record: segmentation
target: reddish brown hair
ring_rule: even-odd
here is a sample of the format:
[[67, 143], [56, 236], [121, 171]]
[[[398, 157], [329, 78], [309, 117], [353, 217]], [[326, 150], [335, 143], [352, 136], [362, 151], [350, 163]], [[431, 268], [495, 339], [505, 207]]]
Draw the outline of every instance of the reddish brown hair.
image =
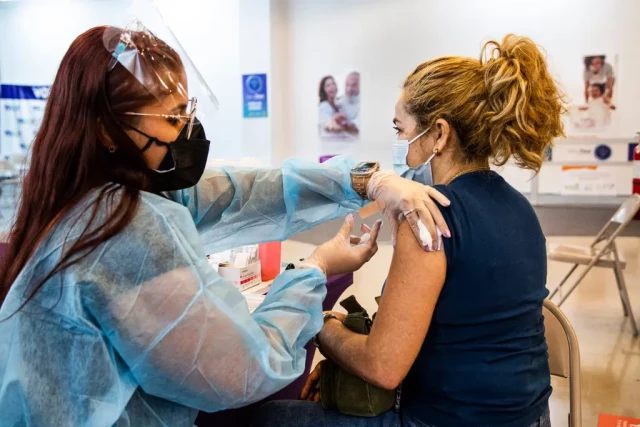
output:
[[[0, 305], [4, 300], [11, 286], [47, 232], [92, 190], [100, 188], [97, 199], [87, 210], [91, 210], [90, 220], [78, 238], [70, 244], [52, 271], [39, 283], [30, 284], [30, 292], [20, 308], [24, 306], [51, 277], [90, 254], [97, 246], [123, 230], [132, 220], [139, 204], [140, 191], [149, 187], [149, 171], [139, 149], [124, 130], [122, 123], [127, 117], [122, 114], [158, 102], [119, 62], [110, 70], [111, 53], [105, 48], [103, 39], [106, 27], [95, 27], [78, 36], [71, 45], [63, 58], [52, 86], [40, 129], [32, 145], [31, 164], [23, 182], [20, 203], [10, 235], [7, 253], [0, 267]], [[179, 57], [170, 47], [158, 40], [150, 49], [165, 57], [180, 72], [182, 67]], [[94, 224], [99, 205], [105, 201], [111, 205], [109, 215], [102, 224]], [[107, 146], [116, 146], [116, 152], [110, 153]]]

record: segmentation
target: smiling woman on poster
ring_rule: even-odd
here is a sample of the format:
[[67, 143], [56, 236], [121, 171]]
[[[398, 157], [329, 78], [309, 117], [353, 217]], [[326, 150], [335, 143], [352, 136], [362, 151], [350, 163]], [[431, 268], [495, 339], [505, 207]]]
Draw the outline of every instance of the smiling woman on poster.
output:
[[318, 114], [318, 131], [321, 140], [330, 141], [353, 141], [357, 140], [359, 132], [359, 95], [360, 91], [359, 84], [359, 73], [353, 72], [347, 75], [345, 95], [339, 95], [339, 90], [335, 78], [329, 74], [320, 80], [318, 92], [319, 97]]

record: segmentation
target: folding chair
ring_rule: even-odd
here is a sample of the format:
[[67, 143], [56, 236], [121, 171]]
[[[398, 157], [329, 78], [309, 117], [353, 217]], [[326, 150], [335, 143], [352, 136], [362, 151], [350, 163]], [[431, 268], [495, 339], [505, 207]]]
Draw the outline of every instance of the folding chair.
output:
[[553, 298], [563, 285], [580, 265], [586, 265], [586, 269], [581, 273], [575, 283], [558, 302], [559, 307], [564, 302], [593, 267], [613, 268], [625, 318], [629, 316], [635, 336], [638, 336], [638, 326], [634, 317], [625, 282], [623, 273], [626, 263], [619, 253], [616, 245], [615, 240], [633, 218], [640, 208], [640, 195], [634, 194], [624, 202], [599, 233], [591, 245], [587, 247], [579, 246], [554, 244], [549, 246], [548, 259], [555, 261], [570, 263], [574, 264], [555, 290], [549, 295], [549, 299]]
[[569, 427], [582, 427], [580, 376], [580, 358], [578, 340], [574, 330], [567, 318], [554, 303], [549, 300], [543, 300], [543, 310], [545, 329], [545, 333], [548, 349], [550, 374], [569, 379], [569, 392], [570, 396], [568, 420]]

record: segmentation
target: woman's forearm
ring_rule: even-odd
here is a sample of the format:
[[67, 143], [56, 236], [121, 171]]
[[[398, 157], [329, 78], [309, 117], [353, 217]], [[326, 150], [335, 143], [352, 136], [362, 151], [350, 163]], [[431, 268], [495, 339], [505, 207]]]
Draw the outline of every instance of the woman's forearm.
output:
[[438, 298], [446, 277], [446, 257], [443, 251], [424, 252], [413, 236], [408, 224], [405, 220], [399, 225], [398, 238], [383, 296], [370, 335], [361, 335], [350, 331], [338, 321], [330, 320], [324, 326], [319, 336], [320, 347], [328, 358], [336, 361], [344, 368], [371, 383], [387, 389], [393, 389], [404, 379], [414, 362], [421, 348], [428, 330]]
[[375, 356], [375, 352], [368, 348], [368, 336], [356, 333], [348, 329], [340, 322], [336, 320], [331, 320], [327, 322], [318, 336], [321, 351], [327, 358], [336, 362], [344, 369], [372, 384], [388, 389], [392, 389], [397, 386], [392, 378], [389, 377], [389, 370], [385, 369], [378, 363], [380, 359]]

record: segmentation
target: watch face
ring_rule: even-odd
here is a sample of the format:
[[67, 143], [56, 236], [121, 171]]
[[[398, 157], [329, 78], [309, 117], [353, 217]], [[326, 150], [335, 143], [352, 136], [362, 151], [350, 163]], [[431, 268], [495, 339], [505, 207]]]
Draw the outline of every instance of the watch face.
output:
[[366, 173], [370, 171], [376, 166], [376, 162], [365, 162], [367, 163], [362, 163], [356, 166], [353, 170], [354, 173], [362, 174]]

